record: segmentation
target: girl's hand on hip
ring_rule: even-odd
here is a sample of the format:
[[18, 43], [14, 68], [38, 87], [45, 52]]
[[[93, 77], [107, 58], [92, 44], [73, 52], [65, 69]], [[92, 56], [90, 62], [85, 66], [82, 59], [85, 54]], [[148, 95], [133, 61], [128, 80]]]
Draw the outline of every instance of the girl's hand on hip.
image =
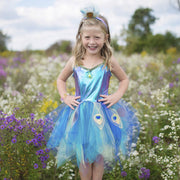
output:
[[119, 100], [115, 94], [110, 94], [112, 95], [99, 95], [104, 98], [97, 101], [102, 102], [103, 102], [103, 104], [107, 105], [108, 104], [107, 108], [109, 108], [113, 105], [119, 101], [117, 100]]
[[67, 104], [70, 108], [74, 110], [74, 107], [72, 106], [76, 106], [76, 107], [81, 103], [76, 100], [80, 98], [80, 96], [74, 96], [68, 95], [63, 99], [65, 100], [63, 100], [65, 104]]

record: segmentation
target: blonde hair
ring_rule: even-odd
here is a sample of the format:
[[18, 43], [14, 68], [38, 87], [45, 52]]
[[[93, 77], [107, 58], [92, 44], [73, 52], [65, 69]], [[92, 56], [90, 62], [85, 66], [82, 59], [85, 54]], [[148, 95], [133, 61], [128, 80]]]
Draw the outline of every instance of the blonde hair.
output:
[[76, 42], [75, 46], [73, 50], [73, 54], [75, 58], [75, 65], [82, 65], [82, 61], [84, 58], [85, 53], [85, 49], [82, 44], [81, 35], [82, 32], [84, 27], [92, 26], [96, 26], [99, 25], [102, 30], [102, 31], [105, 35], [105, 37], [107, 33], [108, 34], [108, 38], [106, 42], [104, 44], [103, 48], [101, 50], [101, 55], [105, 62], [105, 64], [110, 70], [110, 59], [112, 55], [112, 50], [110, 45], [111, 39], [110, 35], [109, 26], [107, 20], [104, 16], [99, 15], [98, 18], [102, 19], [106, 24], [107, 26], [101, 21], [97, 19], [92, 17], [93, 18], [82, 19], [80, 23], [76, 37]]

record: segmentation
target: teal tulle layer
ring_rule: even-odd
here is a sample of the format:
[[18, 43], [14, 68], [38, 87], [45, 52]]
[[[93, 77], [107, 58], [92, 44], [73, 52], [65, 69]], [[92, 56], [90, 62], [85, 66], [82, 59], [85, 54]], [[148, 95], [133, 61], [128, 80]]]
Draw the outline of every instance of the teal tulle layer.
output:
[[99, 102], [85, 101], [81, 102], [78, 107], [73, 110], [68, 106], [64, 103], [51, 112], [45, 117], [47, 122], [44, 127], [44, 134], [46, 135], [47, 143], [47, 147], [53, 150], [56, 154], [57, 163], [58, 167], [65, 163], [65, 162], [69, 160], [73, 161], [76, 160], [78, 166], [82, 163], [88, 162], [92, 163], [96, 160], [98, 155], [103, 155], [105, 162], [112, 162], [116, 160], [120, 155], [127, 157], [130, 153], [136, 146], [137, 141], [140, 129], [140, 125], [138, 120], [135, 114], [135, 110], [130, 106], [123, 100], [121, 100], [110, 108], [107, 108], [104, 104]]

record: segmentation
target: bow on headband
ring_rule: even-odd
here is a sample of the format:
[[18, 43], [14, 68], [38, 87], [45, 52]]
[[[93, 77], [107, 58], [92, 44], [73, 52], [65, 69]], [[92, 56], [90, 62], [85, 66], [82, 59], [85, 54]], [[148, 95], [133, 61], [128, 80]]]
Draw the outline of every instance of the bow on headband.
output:
[[99, 17], [98, 18], [99, 12], [99, 10], [94, 6], [88, 6], [90, 7], [86, 7], [80, 10], [81, 14], [82, 13], [84, 17], [84, 19], [90, 18], [94, 18], [100, 21], [105, 25], [106, 29], [108, 29], [107, 25], [103, 19]]

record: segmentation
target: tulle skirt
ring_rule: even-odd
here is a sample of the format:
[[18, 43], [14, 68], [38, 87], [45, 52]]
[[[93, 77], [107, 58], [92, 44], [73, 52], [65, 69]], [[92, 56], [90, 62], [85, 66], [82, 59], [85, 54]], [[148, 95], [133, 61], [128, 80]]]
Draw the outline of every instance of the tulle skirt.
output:
[[135, 110], [130, 106], [122, 99], [110, 108], [108, 108], [101, 102], [83, 101], [73, 110], [68, 106], [64, 103], [45, 116], [46, 122], [44, 126], [44, 132], [46, 136], [47, 142], [47, 147], [53, 150], [55, 153], [56, 158], [58, 167], [68, 161], [76, 162], [79, 168], [80, 163], [86, 163], [84, 162], [92, 163], [96, 161], [98, 155], [102, 155], [105, 162], [114, 162], [120, 156], [127, 157], [130, 153], [136, 146], [137, 139], [139, 134], [140, 126], [139, 122], [135, 114]]

